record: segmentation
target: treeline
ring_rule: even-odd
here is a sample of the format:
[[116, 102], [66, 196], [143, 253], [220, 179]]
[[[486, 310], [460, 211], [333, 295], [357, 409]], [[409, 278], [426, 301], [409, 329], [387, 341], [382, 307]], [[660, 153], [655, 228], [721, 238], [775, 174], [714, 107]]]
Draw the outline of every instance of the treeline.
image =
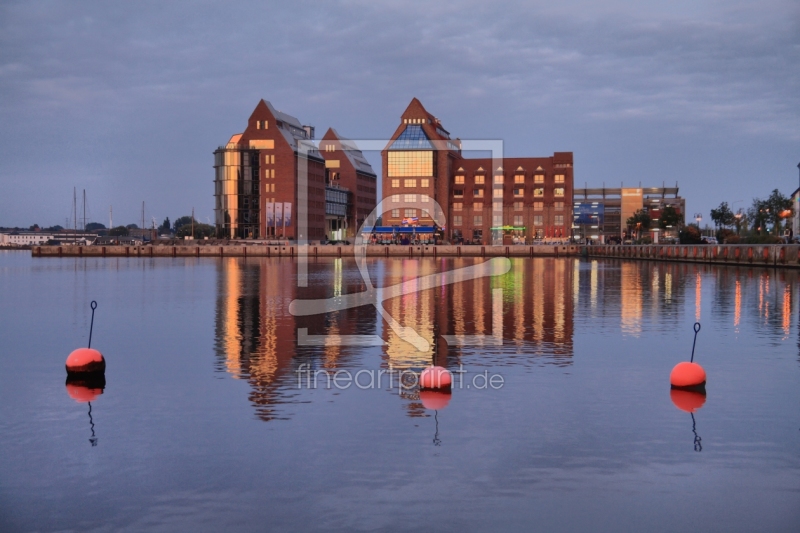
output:
[[723, 202], [716, 208], [711, 210], [710, 215], [715, 225], [718, 242], [732, 244], [738, 243], [755, 244], [778, 243], [789, 237], [795, 237], [792, 233], [792, 219], [794, 212], [791, 198], [788, 197], [775, 188], [767, 199], [754, 198], [751, 206], [747, 209], [741, 208], [734, 212], [727, 202]]

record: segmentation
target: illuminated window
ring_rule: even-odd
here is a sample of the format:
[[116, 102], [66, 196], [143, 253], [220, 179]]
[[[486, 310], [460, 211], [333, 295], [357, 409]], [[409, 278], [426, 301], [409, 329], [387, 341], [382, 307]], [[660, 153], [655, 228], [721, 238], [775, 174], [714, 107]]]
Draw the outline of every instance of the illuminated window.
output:
[[427, 177], [432, 177], [433, 171], [433, 151], [388, 151], [388, 177], [404, 177], [408, 176]]
[[496, 198], [502, 198], [503, 196], [503, 189], [499, 189], [499, 188], [493, 190], [493, 197]]
[[261, 129], [261, 121], [259, 120], [258, 119], [256, 123], [257, 125], [257, 129]]
[[563, 226], [564, 224], [564, 215], [555, 215], [554, 220], [555, 220], [554, 223], [556, 226]]
[[474, 179], [475, 184], [484, 184], [485, 176], [483, 175], [476, 175], [475, 174]]
[[483, 198], [484, 196], [484, 190], [482, 189], [474, 189], [474, 197], [477, 198]]
[[514, 226], [518, 226], [518, 227], [523, 225], [523, 216], [521, 215], [515, 215], [514, 218]]
[[497, 201], [493, 202], [492, 207], [493, 211], [502, 211], [503, 209], [503, 203], [501, 202], [495, 202]]
[[514, 211], [523, 211], [523, 202], [514, 202]]
[[417, 210], [415, 209], [405, 209], [404, 212], [404, 216], [407, 217], [416, 217], [417, 215]]
[[400, 186], [400, 180], [398, 179], [392, 179], [391, 181], [393, 189], [394, 188], [399, 188]]
[[463, 207], [463, 203], [453, 203], [453, 210], [456, 211], [461, 211]]
[[555, 183], [564, 183], [565, 179], [565, 175], [563, 174], [556, 174], [554, 178], [555, 178]]
[[535, 202], [534, 201], [533, 206], [534, 211], [542, 211], [543, 209], [543, 202]]
[[462, 175], [456, 175], [455, 178], [455, 184], [464, 184], [464, 176]]
[[498, 226], [503, 226], [502, 215], [494, 215], [493, 218], [493, 225], [497, 227]]
[[415, 188], [416, 186], [416, 179], [405, 179], [404, 182], [404, 186], [408, 188]]
[[454, 190], [453, 193], [454, 197], [463, 197], [463, 190], [461, 189], [456, 189], [458, 190]]
[[271, 155], [270, 157], [271, 161], [270, 164], [275, 164], [275, 155]]
[[425, 188], [429, 187], [429, 179], [421, 179], [421, 187]]
[[394, 203], [399, 203], [400, 201], [400, 195], [398, 194], [394, 194], [396, 195], [392, 195], [391, 200]]
[[391, 216], [394, 218], [399, 218], [400, 214], [400, 210], [398, 209], [393, 209], [391, 212]]
[[483, 224], [483, 219], [482, 215], [475, 215], [473, 218], [473, 225], [476, 226], [482, 226]]
[[462, 224], [462, 216], [458, 215], [453, 217], [453, 222], [454, 226], [461, 226]]
[[483, 202], [474, 202], [473, 205], [473, 210], [482, 210], [483, 208]]
[[542, 188], [536, 188], [538, 189], [534, 189], [534, 197], [543, 197], [544, 195], [544, 189]]
[[534, 219], [534, 224], [535, 226], [539, 226], [543, 225], [543, 216], [541, 215], [536, 215], [532, 218]]
[[524, 189], [522, 188], [515, 188], [514, 191], [514, 196], [516, 197], [520, 197], [524, 196]]
[[554, 196], [559, 197], [563, 197], [564, 195], [564, 188], [555, 188], [554, 191]]
[[542, 174], [536, 174], [534, 177], [534, 182], [537, 183], [544, 183], [544, 175]]
[[420, 199], [422, 203], [428, 203], [430, 199], [431, 198], [427, 195], [420, 195]]
[[502, 175], [495, 175], [494, 178], [494, 183], [497, 184], [503, 184], [504, 182], [504, 176]]
[[558, 211], [563, 211], [564, 209], [564, 202], [555, 202], [554, 205], [555, 210]]
[[519, 184], [520, 184], [524, 183], [524, 175], [522, 175], [516, 174], [514, 178], [514, 183]]
[[404, 203], [408, 204], [409, 203], [416, 203], [417, 199], [417, 195], [415, 194], [405, 194], [404, 197]]

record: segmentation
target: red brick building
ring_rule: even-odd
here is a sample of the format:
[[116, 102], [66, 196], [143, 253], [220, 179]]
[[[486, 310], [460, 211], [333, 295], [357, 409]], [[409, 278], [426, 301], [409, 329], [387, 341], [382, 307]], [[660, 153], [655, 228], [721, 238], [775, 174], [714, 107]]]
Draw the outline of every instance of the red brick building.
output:
[[383, 213], [383, 225], [401, 227], [404, 219], [417, 218], [420, 225], [432, 225], [433, 221], [417, 207], [406, 207], [426, 195], [434, 199], [442, 207], [445, 221], [444, 238], [453, 242], [463, 241], [490, 244], [569, 239], [572, 220], [573, 162], [572, 152], [556, 152], [550, 157], [528, 158], [465, 158], [461, 154], [462, 142], [458, 139], [452, 140], [440, 120], [431, 115], [415, 97], [401, 116], [401, 122], [382, 153], [383, 173], [383, 198], [390, 202], [389, 210]]

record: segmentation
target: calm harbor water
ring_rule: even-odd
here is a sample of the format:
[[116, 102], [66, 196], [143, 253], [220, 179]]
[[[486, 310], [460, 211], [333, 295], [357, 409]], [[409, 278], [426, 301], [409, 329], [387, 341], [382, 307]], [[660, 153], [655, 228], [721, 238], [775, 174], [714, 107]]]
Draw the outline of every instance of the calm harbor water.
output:
[[[162, 259], [114, 258], [34, 259], [24, 252], [0, 252], [0, 413], [0, 531], [279, 531], [426, 530], [663, 531], [796, 531], [800, 526], [800, 341], [797, 273], [783, 270], [564, 258], [512, 259], [509, 273], [446, 285], [385, 300], [387, 314], [428, 340], [431, 349], [421, 352], [397, 336], [371, 305], [297, 318], [287, 310], [294, 299], [333, 298], [364, 290], [365, 284], [353, 261], [325, 257], [308, 263], [308, 287], [297, 288], [297, 264], [290, 259]], [[306, 367], [317, 375], [384, 370], [419, 370], [431, 362], [463, 371], [467, 385], [454, 390], [447, 406], [434, 411], [425, 407], [414, 385], [393, 385], [308, 388], [301, 378]], [[90, 405], [73, 400], [65, 387], [64, 360], [71, 350], [87, 343], [91, 300], [98, 300], [92, 345], [107, 356], [106, 388]], [[702, 322], [695, 356], [709, 374], [706, 402], [693, 416], [673, 405], [667, 377], [674, 364], [690, 356], [694, 321]], [[477, 258], [370, 259], [371, 282], [382, 287], [482, 262]], [[350, 335], [379, 336], [384, 346], [340, 345]], [[481, 387], [475, 376], [503, 376], [500, 387]], [[482, 335], [482, 345], [457, 344]]]

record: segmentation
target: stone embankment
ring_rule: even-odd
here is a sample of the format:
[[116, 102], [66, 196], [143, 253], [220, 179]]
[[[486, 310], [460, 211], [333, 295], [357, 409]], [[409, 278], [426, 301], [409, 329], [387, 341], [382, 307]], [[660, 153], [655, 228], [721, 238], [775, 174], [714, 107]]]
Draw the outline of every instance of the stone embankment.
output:
[[593, 258], [612, 258], [663, 261], [671, 261], [751, 266], [760, 266], [800, 268], [800, 245], [644, 245], [590, 246], [581, 248], [581, 254]]

